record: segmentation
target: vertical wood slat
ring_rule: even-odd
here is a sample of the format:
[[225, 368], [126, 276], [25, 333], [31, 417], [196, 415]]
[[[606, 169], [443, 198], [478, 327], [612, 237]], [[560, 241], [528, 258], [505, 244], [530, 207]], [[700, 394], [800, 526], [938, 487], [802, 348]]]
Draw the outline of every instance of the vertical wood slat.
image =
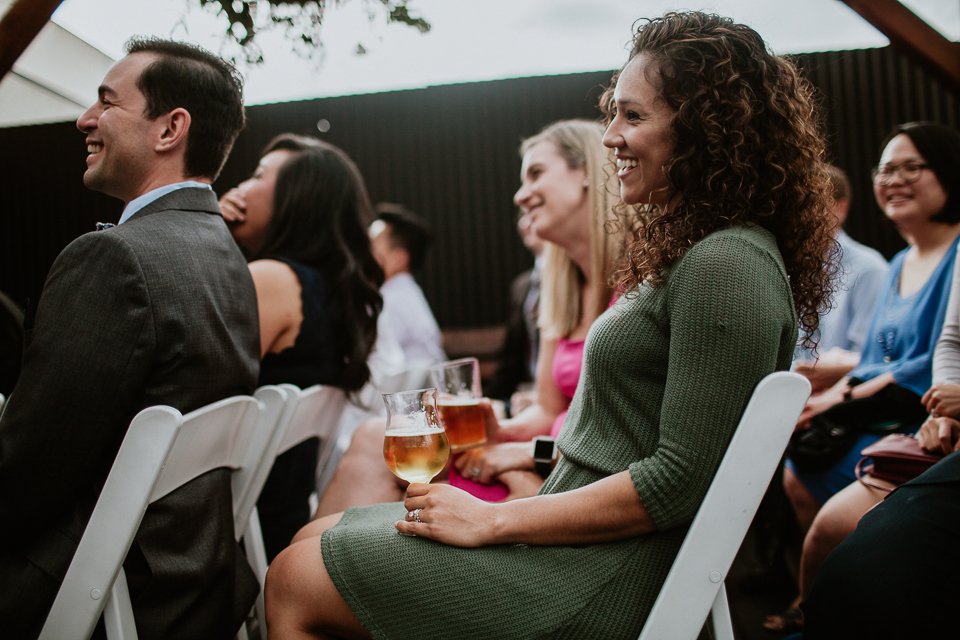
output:
[[[343, 148], [355, 159], [367, 181], [373, 200], [401, 202], [425, 217], [435, 231], [436, 241], [419, 278], [443, 328], [465, 328], [495, 325], [505, 320], [510, 279], [532, 263], [516, 234], [513, 195], [518, 185], [520, 161], [516, 151], [520, 141], [554, 120], [576, 117], [597, 118], [596, 101], [610, 71], [559, 76], [515, 79], [249, 107], [249, 125], [241, 135], [215, 187], [220, 194], [247, 177], [256, 165], [260, 150], [272, 136], [285, 131], [316, 135]], [[960, 128], [958, 97], [938, 85], [936, 81], [889, 47], [880, 49], [809, 54], [795, 57], [822, 95], [832, 159], [850, 174], [855, 196], [847, 226], [853, 236], [890, 256], [904, 245], [892, 225], [884, 221], [873, 200], [868, 169], [878, 161], [880, 140], [895, 123], [929, 118]], [[21, 304], [26, 298], [37, 299], [50, 265], [65, 245], [99, 221], [116, 221], [123, 206], [117, 201], [82, 187], [85, 152], [83, 138], [72, 122], [0, 130], [0, 141], [8, 151], [0, 176], [0, 288]], [[323, 117], [332, 124], [329, 132], [321, 135], [315, 125]]]

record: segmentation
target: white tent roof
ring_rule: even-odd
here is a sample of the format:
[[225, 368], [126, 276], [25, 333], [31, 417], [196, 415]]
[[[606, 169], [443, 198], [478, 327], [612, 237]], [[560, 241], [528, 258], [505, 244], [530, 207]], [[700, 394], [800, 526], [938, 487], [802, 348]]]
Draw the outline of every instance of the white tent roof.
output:
[[[115, 63], [113, 59], [56, 24], [48, 22], [10, 71], [0, 82], [0, 127], [6, 127], [67, 121], [77, 119], [97, 98], [97, 89], [106, 72]], [[11, 0], [0, 0], [0, 15], [4, 15]]]

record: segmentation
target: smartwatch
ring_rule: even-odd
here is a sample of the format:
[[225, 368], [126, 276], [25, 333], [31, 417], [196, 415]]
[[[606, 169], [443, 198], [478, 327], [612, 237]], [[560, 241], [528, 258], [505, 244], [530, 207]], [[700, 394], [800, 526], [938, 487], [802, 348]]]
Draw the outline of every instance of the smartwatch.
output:
[[548, 476], [552, 469], [553, 463], [556, 457], [556, 444], [554, 439], [548, 436], [537, 436], [532, 440], [531, 457], [533, 458], [536, 472], [543, 477]]

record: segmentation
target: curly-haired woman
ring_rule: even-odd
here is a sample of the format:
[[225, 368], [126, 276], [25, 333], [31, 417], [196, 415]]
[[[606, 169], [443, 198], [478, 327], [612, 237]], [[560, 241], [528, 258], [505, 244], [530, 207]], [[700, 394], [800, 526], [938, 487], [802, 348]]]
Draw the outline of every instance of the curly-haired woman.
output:
[[500, 504], [486, 503], [447, 485], [410, 484], [405, 502], [353, 509], [314, 522], [275, 560], [267, 579], [267, 611], [271, 637], [435, 637], [626, 638], [638, 635], [756, 384], [768, 373], [789, 367], [797, 336], [797, 312], [806, 328], [815, 328], [827, 288], [823, 256], [830, 249], [821, 140], [809, 91], [792, 64], [771, 54], [755, 31], [714, 15], [669, 14], [639, 27], [631, 56], [603, 105], [612, 107], [604, 144], [616, 150], [621, 197], [632, 209], [624, 221], [634, 236], [619, 284], [625, 295], [596, 321], [587, 336], [582, 377], [557, 443], [563, 455], [537, 496]]

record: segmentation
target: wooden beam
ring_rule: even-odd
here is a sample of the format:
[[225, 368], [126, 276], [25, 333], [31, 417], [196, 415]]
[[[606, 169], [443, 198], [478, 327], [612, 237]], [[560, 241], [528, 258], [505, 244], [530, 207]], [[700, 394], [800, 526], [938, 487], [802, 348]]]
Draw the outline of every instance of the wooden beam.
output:
[[841, 0], [844, 2], [887, 37], [896, 48], [925, 68], [942, 81], [955, 93], [960, 94], [960, 43], [952, 42], [897, 0]]
[[63, 0], [16, 0], [9, 8], [7, 12], [0, 21], [0, 78], [4, 77], [11, 69], [16, 61], [50, 19], [54, 12]]

